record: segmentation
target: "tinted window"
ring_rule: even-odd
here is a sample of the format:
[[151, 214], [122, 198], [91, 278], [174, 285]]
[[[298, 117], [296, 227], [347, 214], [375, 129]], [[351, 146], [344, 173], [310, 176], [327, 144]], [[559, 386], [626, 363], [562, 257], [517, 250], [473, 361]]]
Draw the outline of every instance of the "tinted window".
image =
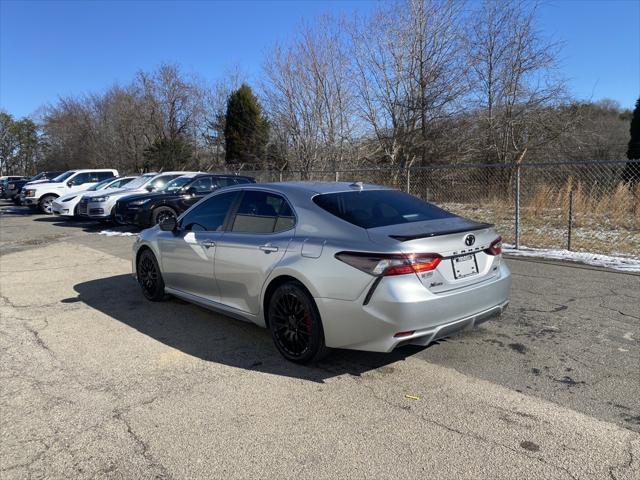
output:
[[151, 181], [147, 187], [147, 188], [151, 187], [152, 191], [155, 191], [161, 189], [170, 181], [182, 175], [178, 174], [173, 174], [171, 175], [166, 175], [160, 176]]
[[399, 191], [391, 190], [369, 190], [367, 191], [345, 192], [317, 195], [312, 199], [316, 204], [330, 213], [348, 222], [363, 228], [372, 228], [405, 223], [454, 217], [454, 215], [415, 197]]
[[109, 179], [114, 177], [114, 174], [111, 172], [97, 172], [94, 174], [94, 178], [97, 178], [97, 181], [100, 181]]
[[85, 173], [80, 173], [71, 179], [73, 185], [80, 185], [92, 181], [92, 175], [96, 175], [89, 172], [83, 172]]
[[227, 213], [237, 195], [237, 192], [223, 193], [225, 194], [216, 195], [202, 202], [181, 219], [180, 225], [184, 230], [203, 231], [217, 231], [222, 229]]
[[232, 181], [237, 184], [241, 184], [256, 183], [251, 180], [247, 178], [243, 177], [234, 177]]
[[211, 177], [201, 177], [192, 182], [187, 188], [188, 189], [194, 188], [197, 193], [208, 193], [213, 190]]
[[216, 188], [220, 188], [232, 185], [235, 185], [236, 183], [232, 177], [216, 177], [214, 180], [216, 187]]
[[293, 214], [290, 207], [284, 198], [278, 195], [266, 192], [249, 190], [245, 191], [232, 225], [231, 230], [235, 232], [256, 233], [271, 233], [286, 230], [293, 227], [295, 222]]

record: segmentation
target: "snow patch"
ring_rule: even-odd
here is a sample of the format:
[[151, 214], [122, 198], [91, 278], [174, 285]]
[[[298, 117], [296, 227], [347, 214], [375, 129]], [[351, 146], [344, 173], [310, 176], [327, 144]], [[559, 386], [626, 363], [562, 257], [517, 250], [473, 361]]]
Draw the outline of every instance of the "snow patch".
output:
[[513, 245], [507, 244], [503, 244], [503, 252], [507, 254], [515, 256], [534, 257], [579, 262], [595, 266], [607, 267], [612, 269], [630, 272], [640, 272], [640, 259], [623, 256], [612, 256], [583, 252], [577, 252], [559, 249], [551, 249], [524, 247], [516, 250]]
[[128, 232], [109, 230], [105, 230], [98, 232], [99, 235], [112, 236], [136, 236], [139, 234], [132, 232]]

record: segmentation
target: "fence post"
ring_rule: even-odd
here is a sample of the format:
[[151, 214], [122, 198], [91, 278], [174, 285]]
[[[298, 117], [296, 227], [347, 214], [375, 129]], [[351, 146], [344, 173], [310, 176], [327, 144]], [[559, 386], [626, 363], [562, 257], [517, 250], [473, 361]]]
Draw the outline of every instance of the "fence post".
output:
[[282, 170], [280, 170], [279, 175], [279, 182], [283, 182], [283, 174]]
[[339, 172], [337, 169], [335, 172], [335, 182], [339, 182]]
[[520, 176], [521, 170], [519, 164], [516, 168], [516, 173], [515, 196], [515, 248], [517, 251], [520, 247]]
[[410, 167], [407, 167], [406, 172], [406, 192], [409, 193], [410, 193], [410, 171], [411, 173]]
[[569, 200], [568, 223], [567, 247], [567, 251], [571, 251], [572, 230], [573, 216], [573, 190], [570, 190], [569, 195]]

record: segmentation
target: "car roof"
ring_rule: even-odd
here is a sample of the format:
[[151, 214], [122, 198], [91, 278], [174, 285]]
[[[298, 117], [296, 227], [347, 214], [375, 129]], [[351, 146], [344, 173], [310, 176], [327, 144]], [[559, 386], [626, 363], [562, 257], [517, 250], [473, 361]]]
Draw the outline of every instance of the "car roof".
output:
[[269, 183], [245, 184], [236, 186], [235, 188], [262, 188], [288, 193], [307, 194], [310, 196], [318, 194], [371, 190], [392, 190], [392, 188], [380, 185], [357, 182], [328, 182], [306, 181], [298, 181], [294, 182], [277, 182]]

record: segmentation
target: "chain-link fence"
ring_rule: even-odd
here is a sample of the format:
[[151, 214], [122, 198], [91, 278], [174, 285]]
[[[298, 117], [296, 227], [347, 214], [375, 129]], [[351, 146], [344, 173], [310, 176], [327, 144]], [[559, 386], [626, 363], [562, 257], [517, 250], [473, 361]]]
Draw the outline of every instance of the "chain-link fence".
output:
[[[259, 182], [304, 180], [327, 181], [357, 181], [387, 185], [404, 190], [453, 212], [476, 220], [494, 223], [506, 242], [517, 246], [553, 248], [640, 258], [640, 161], [607, 161], [603, 162], [569, 162], [511, 165], [447, 165], [406, 169], [387, 168], [331, 171], [282, 171], [266, 170], [241, 172], [255, 176]], [[636, 181], [630, 180], [625, 168], [635, 176]]]

